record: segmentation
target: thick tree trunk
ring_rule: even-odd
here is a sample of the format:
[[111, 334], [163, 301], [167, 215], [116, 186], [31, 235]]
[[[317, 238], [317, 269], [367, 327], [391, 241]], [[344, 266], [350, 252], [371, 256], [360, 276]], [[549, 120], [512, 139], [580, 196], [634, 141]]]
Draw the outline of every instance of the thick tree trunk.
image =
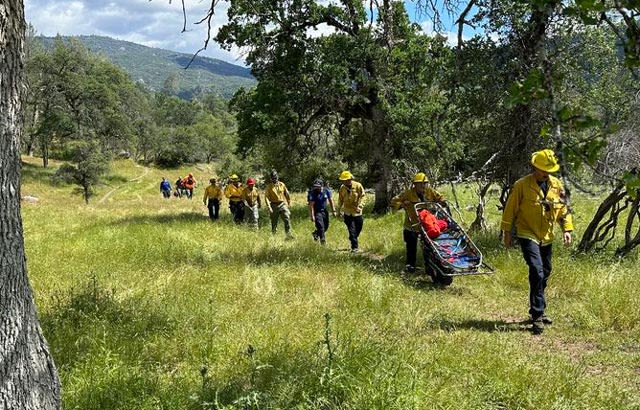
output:
[[387, 149], [388, 145], [389, 135], [384, 114], [378, 107], [372, 107], [371, 112], [371, 120], [367, 127], [367, 131], [371, 144], [370, 159], [368, 163], [368, 173], [374, 185], [375, 193], [375, 200], [373, 210], [377, 214], [385, 214], [389, 209], [391, 199], [390, 194], [390, 186], [392, 166], [391, 161], [393, 157]]
[[46, 342], [41, 331], [30, 285], [27, 276], [20, 208], [20, 172], [19, 139], [21, 131], [21, 104], [23, 57], [23, 48], [25, 32], [24, 7], [21, 0], [0, 0], [0, 236], [0, 409], [56, 409], [60, 407], [60, 386], [58, 376]]

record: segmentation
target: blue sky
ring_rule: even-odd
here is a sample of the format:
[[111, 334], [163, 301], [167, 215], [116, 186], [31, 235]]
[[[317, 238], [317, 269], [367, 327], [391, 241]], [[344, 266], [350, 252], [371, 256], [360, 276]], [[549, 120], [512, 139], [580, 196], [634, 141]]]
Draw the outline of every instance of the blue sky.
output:
[[[53, 36], [57, 34], [66, 35], [102, 35], [150, 46], [188, 53], [193, 53], [202, 47], [206, 34], [206, 26], [193, 24], [204, 16], [210, 2], [206, 0], [186, 0], [187, 18], [187, 32], [181, 33], [183, 22], [182, 9], [180, 0], [157, 0], [24, 0], [26, 17], [29, 22], [34, 25], [38, 34]], [[244, 64], [239, 50], [228, 52], [220, 49], [215, 42], [210, 42], [207, 50], [201, 54], [237, 64]], [[406, 6], [411, 19], [421, 25], [427, 33], [433, 32], [433, 26], [427, 16], [416, 12], [414, 3], [407, 2]], [[212, 25], [213, 33], [226, 21], [226, 2], [220, 2]], [[454, 42], [456, 28], [448, 17], [445, 22], [444, 32], [451, 32], [451, 41]]]

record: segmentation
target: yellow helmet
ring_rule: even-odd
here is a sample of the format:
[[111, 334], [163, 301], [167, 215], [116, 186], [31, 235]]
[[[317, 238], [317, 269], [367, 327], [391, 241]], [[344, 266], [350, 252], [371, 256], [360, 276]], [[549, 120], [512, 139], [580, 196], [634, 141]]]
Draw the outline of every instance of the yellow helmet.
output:
[[340, 174], [339, 179], [341, 181], [345, 181], [353, 179], [353, 176], [349, 171], [345, 170]]
[[416, 183], [420, 183], [420, 182], [424, 183], [428, 182], [428, 179], [425, 173], [421, 172], [418, 172], [414, 177], [413, 182]]
[[536, 168], [546, 172], [552, 173], [558, 171], [560, 167], [553, 151], [549, 149], [538, 151], [533, 153], [531, 159], [531, 164]]
[[228, 178], [233, 181], [235, 180], [239, 180], [239, 176], [238, 178], [237, 174], [233, 174]]

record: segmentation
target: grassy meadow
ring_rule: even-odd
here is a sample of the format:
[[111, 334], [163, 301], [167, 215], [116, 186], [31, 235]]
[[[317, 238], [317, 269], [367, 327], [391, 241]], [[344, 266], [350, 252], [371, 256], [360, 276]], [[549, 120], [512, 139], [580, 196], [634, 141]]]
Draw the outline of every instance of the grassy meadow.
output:
[[[526, 267], [518, 249], [505, 250], [496, 239], [499, 220], [495, 194], [490, 203], [490, 233], [473, 236], [496, 271], [495, 275], [457, 278], [449, 288], [434, 287], [428, 279], [403, 276], [402, 213], [376, 217], [366, 213], [361, 242], [362, 254], [350, 255], [345, 225], [332, 218], [325, 248], [312, 241], [304, 193], [294, 194], [293, 217], [294, 240], [285, 241], [282, 224], [276, 237], [271, 235], [266, 211], [261, 213], [261, 229], [256, 232], [233, 225], [225, 200], [218, 223], [210, 222], [201, 198], [211, 171], [203, 166], [170, 171], [138, 166], [129, 161], [118, 161], [87, 207], [72, 186], [53, 185], [49, 178], [58, 163], [45, 170], [37, 158], [24, 158], [22, 194], [40, 198], [36, 204], [22, 202], [28, 268], [43, 328], [62, 379], [64, 409], [640, 409], [640, 320], [639, 251], [620, 261], [608, 253], [578, 257], [558, 243], [554, 249], [554, 271], [547, 291], [549, 315], [555, 320], [539, 337], [527, 332], [528, 288]], [[192, 199], [163, 199], [157, 187], [165, 174], [171, 182], [191, 170], [200, 183]], [[577, 235], [584, 229], [598, 201], [579, 195], [575, 201]], [[463, 210], [476, 202], [472, 188], [457, 191]], [[470, 224], [474, 216], [467, 209], [458, 220]]]

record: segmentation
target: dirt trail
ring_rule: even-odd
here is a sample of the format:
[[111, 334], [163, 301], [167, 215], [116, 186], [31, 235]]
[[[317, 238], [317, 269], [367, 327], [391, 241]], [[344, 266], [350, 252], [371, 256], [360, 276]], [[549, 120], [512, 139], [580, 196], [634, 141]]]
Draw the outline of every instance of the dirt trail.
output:
[[127, 184], [138, 180], [142, 178], [147, 175], [150, 171], [148, 167], [144, 167], [139, 165], [136, 165], [136, 167], [141, 168], [145, 169], [144, 170], [142, 174], [134, 178], [127, 181], [127, 182], [116, 187], [107, 192], [98, 202], [98, 204], [102, 204], [103, 203], [117, 190], [121, 188]]

